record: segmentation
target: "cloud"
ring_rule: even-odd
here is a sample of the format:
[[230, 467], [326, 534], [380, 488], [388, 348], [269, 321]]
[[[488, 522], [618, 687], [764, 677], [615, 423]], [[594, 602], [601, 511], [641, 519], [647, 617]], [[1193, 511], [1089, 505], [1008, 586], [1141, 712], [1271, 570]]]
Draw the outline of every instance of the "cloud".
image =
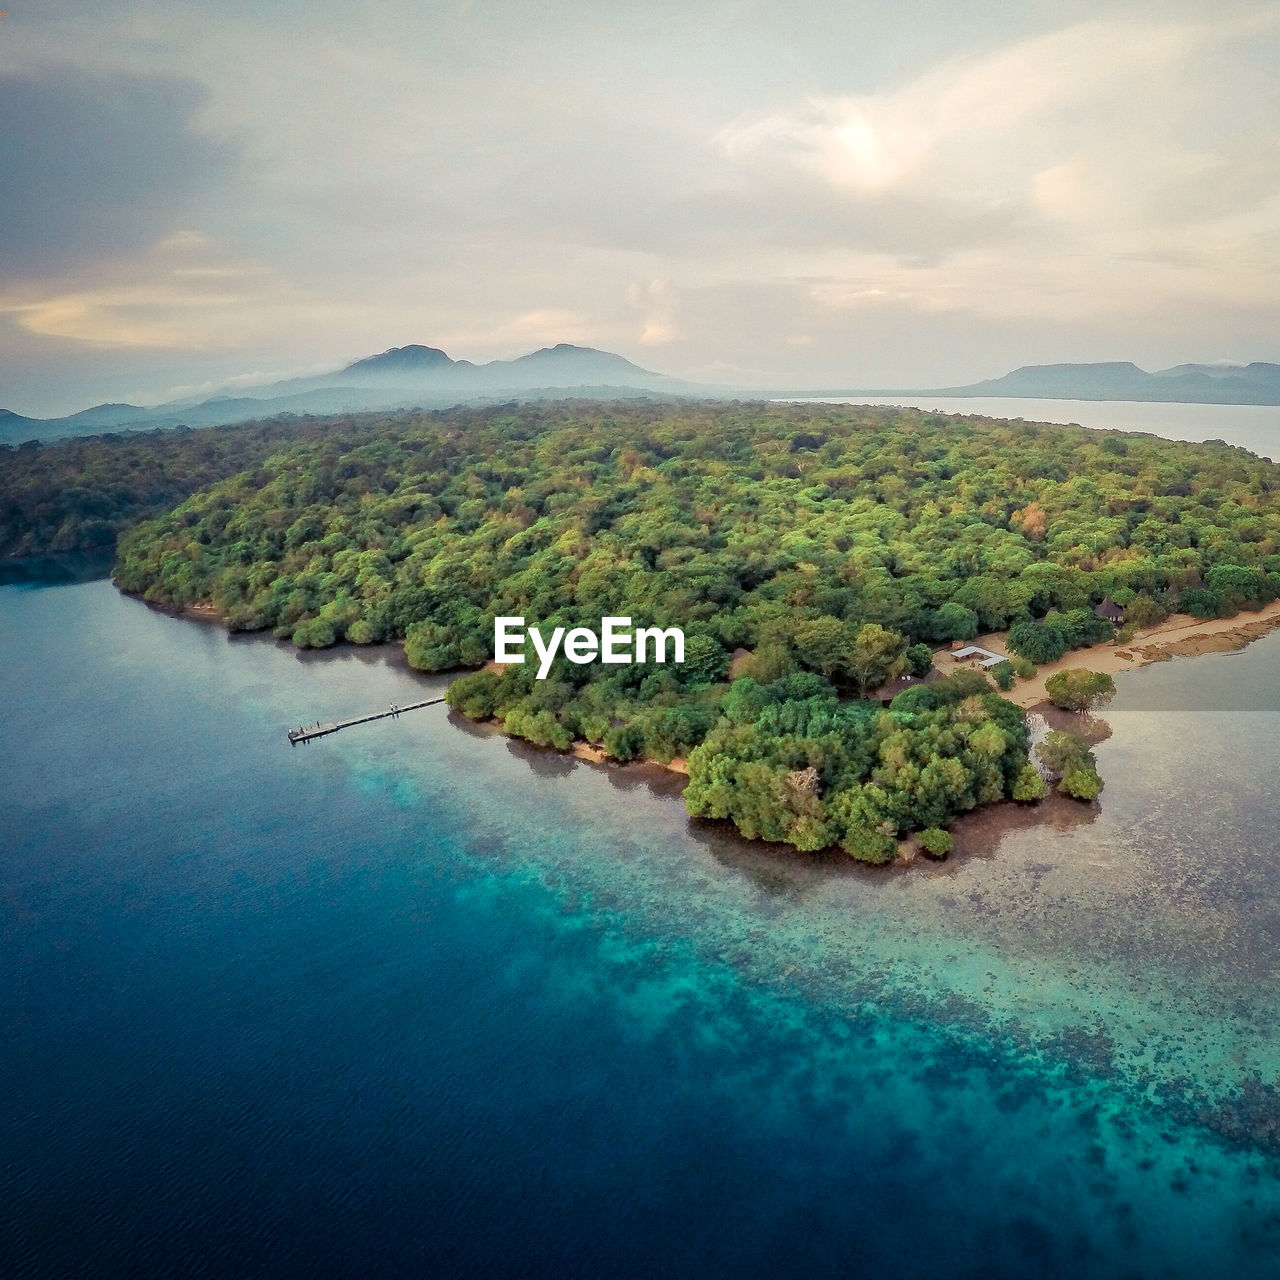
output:
[[[940, 176], [964, 177], [957, 194], [962, 199], [1003, 197], [1008, 179], [1017, 177], [1031, 154], [1056, 151], [1068, 138], [1091, 136], [1098, 114], [1110, 114], [1117, 93], [1131, 99], [1134, 85], [1182, 63], [1195, 46], [1194, 30], [1187, 25], [1141, 26], [1107, 21], [1079, 25], [979, 55], [949, 59], [899, 88], [874, 94], [811, 98], [796, 108], [728, 126], [720, 140], [731, 154], [769, 149], [811, 168], [833, 186], [852, 192], [875, 193], [937, 181]], [[1011, 137], [1020, 145], [1009, 151]]]
[[1129, 357], [1165, 365], [1211, 352], [1274, 360], [1280, 321], [1280, 150], [1275, 7], [1246, 0], [1170, 0], [1155, 8], [1123, 0], [847, 6], [805, 11], [779, 4], [526, 5], [504, 0], [442, 8], [391, 0], [297, 12], [297, 6], [121, 0], [107, 22], [78, 0], [48, 0], [5, 28], [1, 56], [0, 320], [0, 404], [22, 394], [66, 395], [78, 369], [136, 368], [133, 385], [170, 386], [251, 370], [292, 369], [419, 341], [480, 361], [564, 340], [611, 348], [683, 376], [730, 366], [764, 382], [795, 374], [817, 385], [953, 382], [1035, 360]]
[[161, 283], [135, 283], [109, 287], [88, 288], [51, 294], [31, 302], [0, 302], [0, 310], [13, 316], [24, 328], [35, 334], [97, 344], [123, 347], [200, 349], [219, 344], [217, 334], [222, 329], [228, 340], [243, 331], [236, 315], [252, 300], [244, 292], [234, 290], [190, 292]]
[[639, 339], [642, 344], [648, 346], [669, 344], [678, 337], [675, 315], [679, 304], [679, 299], [670, 281], [664, 278], [656, 278], [646, 284], [634, 283], [627, 288], [626, 298], [628, 305], [641, 313], [643, 324]]
[[149, 349], [198, 349], [234, 346], [260, 330], [264, 315], [278, 316], [281, 302], [298, 300], [296, 293], [278, 273], [260, 261], [230, 255], [226, 246], [201, 233], [181, 229], [138, 251], [89, 263], [70, 274], [0, 286], [0, 313], [28, 333], [98, 346]]
[[[810, 97], [786, 109], [732, 122], [715, 142], [760, 188], [818, 190], [819, 226], [812, 231], [800, 210], [792, 224], [793, 245], [824, 249], [792, 252], [794, 275], [822, 277], [812, 296], [823, 305], [861, 307], [889, 297], [928, 310], [973, 310], [1002, 315], [1085, 314], [1100, 303], [1141, 314], [1156, 305], [1213, 303], [1261, 308], [1273, 297], [1280, 209], [1280, 149], [1268, 124], [1280, 107], [1274, 82], [1240, 64], [1244, 40], [1274, 40], [1277, 22], [1255, 15], [1232, 22], [1094, 20], [971, 56], [950, 58], [899, 86], [869, 94]], [[838, 249], [828, 234], [831, 201], [844, 205], [847, 235]]]
[[540, 308], [504, 318], [490, 325], [448, 330], [433, 339], [455, 356], [461, 351], [493, 353], [481, 358], [506, 358], [525, 354], [533, 347], [565, 342], [586, 343], [601, 331], [599, 320], [574, 311], [560, 308]]
[[4, 176], [4, 198], [0, 202], [0, 281], [28, 280], [71, 272], [100, 259], [128, 255], [186, 222], [205, 196], [227, 178], [235, 159], [230, 148], [201, 134], [195, 120], [206, 95], [194, 80], [168, 77], [87, 73], [81, 68], [46, 66], [35, 72], [0, 72], [0, 171]]

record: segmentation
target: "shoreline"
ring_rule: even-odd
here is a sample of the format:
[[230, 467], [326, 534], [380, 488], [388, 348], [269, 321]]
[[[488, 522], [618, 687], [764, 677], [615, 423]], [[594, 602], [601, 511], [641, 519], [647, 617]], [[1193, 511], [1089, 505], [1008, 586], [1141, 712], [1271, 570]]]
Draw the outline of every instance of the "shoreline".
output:
[[[1033, 677], [1017, 680], [1012, 688], [1000, 695], [1026, 711], [1048, 700], [1045, 682], [1060, 670], [1085, 669], [1114, 676], [1178, 657], [1194, 657], [1208, 654], [1236, 652], [1280, 627], [1280, 599], [1254, 612], [1243, 611], [1231, 618], [1200, 620], [1186, 614], [1173, 614], [1165, 621], [1137, 632], [1126, 646], [1109, 641], [1070, 651], [1056, 662], [1039, 666]], [[967, 642], [1009, 655], [1006, 632], [991, 632]], [[972, 663], [953, 663], [937, 668], [945, 675], [957, 670], [972, 669]], [[947, 650], [937, 654], [945, 663]]]
[[682, 776], [688, 776], [687, 758], [675, 756], [667, 765], [648, 757], [641, 761], [627, 762], [619, 761], [605, 752], [603, 748], [582, 739], [577, 739], [567, 753], [580, 760], [596, 764], [616, 766], [628, 763], [639, 763], [654, 766]]
[[[1030, 679], [1019, 679], [1010, 691], [991, 690], [1026, 712], [1053, 709], [1044, 686], [1047, 680], [1059, 671], [1081, 668], [1116, 675], [1175, 658], [1237, 652], [1280, 627], [1279, 599], [1254, 612], [1243, 612], [1230, 618], [1201, 620], [1182, 613], [1136, 633], [1127, 646], [1110, 641], [1071, 651], [1056, 663], [1041, 665]], [[556, 753], [584, 763], [610, 768], [625, 768], [628, 764], [657, 769], [681, 782], [688, 777], [687, 759], [675, 756], [668, 764], [649, 758], [628, 762], [618, 761], [599, 746], [578, 738], [566, 751]], [[407, 665], [402, 640], [374, 646], [358, 646], [345, 642], [326, 650], [297, 651], [320, 659], [338, 650], [362, 652], [381, 650], [383, 659], [419, 680], [454, 678], [448, 673], [423, 673]], [[162, 613], [202, 624], [222, 624], [216, 608], [208, 601], [171, 610], [151, 603], [135, 593], [121, 592]], [[902, 869], [916, 863], [939, 866], [954, 859], [929, 857], [910, 835], [898, 842], [898, 853], [887, 865]], [[1027, 806], [1008, 800], [960, 815], [961, 826], [974, 813], [996, 809], [1041, 810], [1055, 798], [1051, 796], [1043, 803]], [[991, 632], [967, 642], [1007, 654], [1006, 632]], [[532, 747], [518, 736], [506, 734], [501, 722], [495, 719], [472, 723]], [[972, 661], [936, 666], [943, 675], [974, 668]], [[1086, 812], [1096, 812], [1096, 802], [1083, 806], [1073, 801], [1070, 808]], [[1055, 826], [1063, 822], [1062, 813], [1055, 809], [1049, 817]], [[246, 633], [287, 646], [267, 633]], [[733, 655], [735, 667], [748, 655], [740, 650]], [[945, 664], [948, 650], [938, 650], [934, 656]], [[499, 670], [499, 664], [492, 660], [479, 669]]]
[[[1010, 691], [992, 690], [1026, 712], [1053, 705], [1044, 686], [1047, 680], [1059, 671], [1082, 668], [1116, 676], [1175, 658], [1237, 652], [1280, 627], [1280, 599], [1255, 612], [1244, 611], [1230, 618], [1201, 620], [1186, 614], [1174, 614], [1161, 623], [1137, 632], [1128, 645], [1117, 645], [1113, 640], [1071, 651], [1057, 662], [1040, 666], [1033, 677], [1018, 680]], [[600, 747], [578, 738], [566, 754], [594, 764], [619, 764]], [[1006, 632], [991, 632], [965, 642], [1007, 653]], [[677, 756], [668, 764], [649, 759], [644, 762], [687, 777], [687, 760]], [[975, 668], [970, 661], [934, 667], [944, 675]], [[734, 667], [748, 654], [740, 650], [734, 656]], [[486, 668], [497, 671], [500, 664], [489, 662]], [[948, 651], [941, 650], [934, 656], [946, 658]]]
[[[1244, 611], [1232, 617], [1202, 620], [1176, 612], [1163, 622], [1137, 632], [1127, 646], [1111, 641], [1069, 651], [1060, 661], [1039, 666], [1032, 678], [1018, 679], [1009, 691], [993, 691], [1026, 712], [1051, 704], [1044, 684], [1060, 670], [1086, 669], [1116, 676], [1174, 658], [1238, 652], [1280, 627], [1280, 599], [1252, 612]], [[296, 651], [317, 657], [338, 651], [368, 652], [374, 649], [419, 680], [453, 678], [455, 673], [424, 673], [410, 666], [404, 658], [404, 642], [400, 640], [365, 647], [345, 641], [326, 649]], [[222, 627], [222, 619], [215, 606], [207, 601], [172, 609], [146, 600], [142, 595], [121, 589], [111, 578], [112, 588], [164, 615]], [[622, 765], [597, 745], [580, 738], [564, 753], [589, 764]], [[965, 644], [977, 645], [1008, 656], [1007, 631], [980, 634]], [[935, 669], [945, 676], [957, 671], [979, 669], [971, 662], [947, 663], [948, 650], [935, 650]], [[689, 774], [686, 758], [677, 757], [667, 764], [648, 758], [643, 762], [682, 776]], [[277, 644], [290, 645], [265, 631], [243, 633], [245, 637], [268, 639]], [[731, 664], [730, 679], [748, 654], [746, 650], [736, 650]], [[500, 670], [502, 666], [492, 659], [476, 670]], [[491, 724], [501, 730], [498, 720]]]

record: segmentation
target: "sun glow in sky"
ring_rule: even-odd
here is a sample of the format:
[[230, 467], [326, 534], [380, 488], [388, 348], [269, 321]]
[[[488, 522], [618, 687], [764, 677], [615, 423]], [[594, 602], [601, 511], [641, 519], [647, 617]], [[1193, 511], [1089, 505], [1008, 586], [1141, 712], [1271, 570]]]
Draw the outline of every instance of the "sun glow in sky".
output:
[[699, 380], [825, 386], [945, 385], [1057, 360], [1132, 359], [1151, 369], [1198, 358], [1277, 359], [1280, 327], [1280, 11], [1271, 3], [924, 3], [575, 3], [241, 2], [42, 0], [0, 18], [0, 404], [26, 414], [65, 412], [99, 399], [153, 399], [324, 369], [389, 346], [421, 341], [481, 361], [564, 340], [615, 350], [648, 367]]

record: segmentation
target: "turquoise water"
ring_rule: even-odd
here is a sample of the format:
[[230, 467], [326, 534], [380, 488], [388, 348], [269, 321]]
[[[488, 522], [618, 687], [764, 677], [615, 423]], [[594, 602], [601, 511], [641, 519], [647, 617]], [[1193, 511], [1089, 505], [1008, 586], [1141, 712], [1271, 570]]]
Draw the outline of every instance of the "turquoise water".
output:
[[1123, 677], [1098, 760], [1109, 785], [1100, 804], [974, 815], [951, 862], [879, 872], [747, 844], [685, 817], [674, 778], [640, 769], [605, 769], [526, 748], [428, 709], [290, 749], [285, 726], [379, 707], [432, 687], [376, 653], [315, 657], [156, 614], [99, 583], [0, 588], [6, 714], [0, 727], [5, 1045], [0, 1062], [0, 1252], [16, 1275], [1274, 1276], [1280, 1251], [1280, 920], [1274, 780], [1280, 760], [1280, 635], [1238, 654], [1172, 662]]

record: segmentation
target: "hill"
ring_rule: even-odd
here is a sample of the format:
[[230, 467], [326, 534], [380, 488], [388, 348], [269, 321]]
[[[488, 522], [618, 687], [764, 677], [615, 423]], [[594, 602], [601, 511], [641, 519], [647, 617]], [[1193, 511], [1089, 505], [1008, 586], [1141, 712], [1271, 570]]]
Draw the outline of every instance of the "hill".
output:
[[107, 551], [115, 545], [117, 534], [147, 517], [161, 514], [200, 488], [254, 466], [287, 445], [304, 439], [341, 437], [352, 429], [349, 419], [278, 418], [271, 421], [220, 428], [101, 434], [15, 448], [0, 444], [0, 567], [9, 559]]
[[95, 434], [103, 431], [171, 429], [181, 426], [226, 425], [274, 417], [284, 413], [323, 415], [422, 408], [430, 409], [511, 399], [627, 398], [642, 394], [704, 396], [717, 394], [717, 389], [686, 382], [641, 367], [614, 353], [562, 343], [510, 360], [497, 360], [480, 365], [453, 359], [438, 348], [411, 344], [360, 359], [330, 373], [281, 381], [258, 388], [250, 395], [185, 398], [146, 408], [133, 405], [99, 405], [62, 418], [36, 420], [0, 410], [0, 443], [16, 444], [31, 439], [50, 440]]
[[1103, 362], [1023, 366], [1001, 377], [959, 387], [935, 389], [932, 393], [955, 396], [1012, 397], [1093, 400], [1275, 405], [1280, 403], [1280, 364], [1257, 362], [1246, 365], [1190, 363], [1151, 373], [1130, 362]]
[[34, 438], [42, 424], [41, 420], [29, 418], [5, 409], [0, 409], [0, 444], [15, 444]]

